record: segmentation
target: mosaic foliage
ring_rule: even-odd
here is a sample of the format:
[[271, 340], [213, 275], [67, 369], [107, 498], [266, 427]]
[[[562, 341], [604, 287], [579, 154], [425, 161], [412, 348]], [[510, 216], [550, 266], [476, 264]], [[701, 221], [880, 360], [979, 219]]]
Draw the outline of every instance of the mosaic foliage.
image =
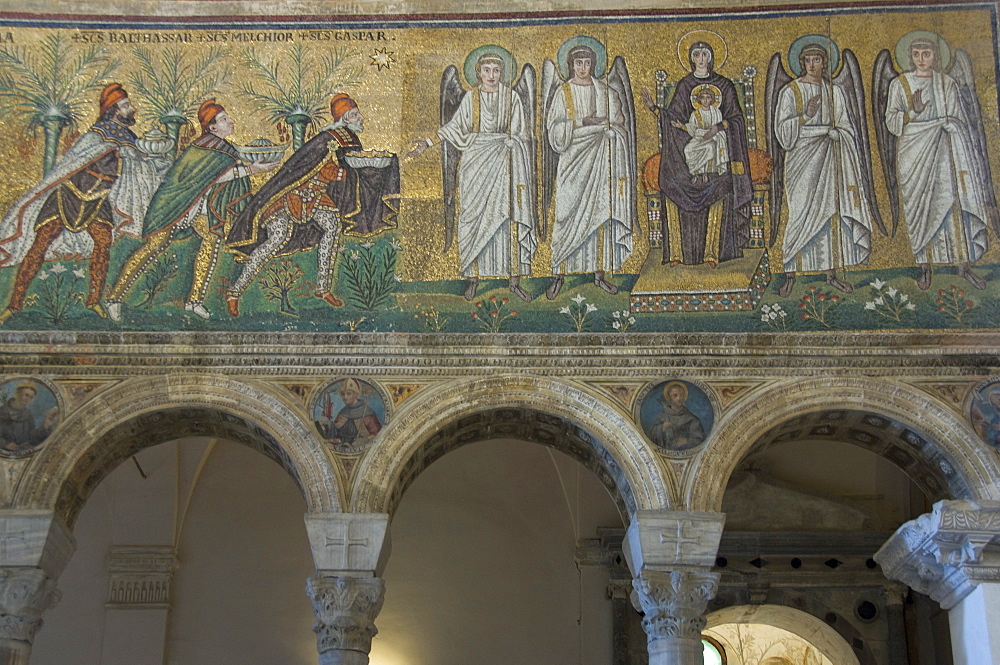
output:
[[7, 176], [0, 186], [0, 327], [11, 330], [228, 330], [468, 333], [722, 331], [782, 333], [839, 330], [995, 329], [1000, 222], [992, 174], [998, 166], [994, 3], [926, 6], [629, 14], [596, 17], [502, 16], [486, 24], [469, 16], [328, 23], [312, 19], [178, 24], [126, 16], [101, 29], [68, 20], [0, 15], [0, 158]]

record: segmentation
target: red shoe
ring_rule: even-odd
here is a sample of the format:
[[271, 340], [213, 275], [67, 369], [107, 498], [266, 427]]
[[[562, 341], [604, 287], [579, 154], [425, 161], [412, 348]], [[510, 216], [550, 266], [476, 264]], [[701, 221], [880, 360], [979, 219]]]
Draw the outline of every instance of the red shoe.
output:
[[235, 317], [239, 317], [239, 296], [230, 296], [232, 295], [226, 297], [227, 310], [230, 316]]
[[344, 304], [338, 299], [329, 291], [316, 291], [314, 295], [324, 301], [328, 304], [333, 307], [340, 307]]

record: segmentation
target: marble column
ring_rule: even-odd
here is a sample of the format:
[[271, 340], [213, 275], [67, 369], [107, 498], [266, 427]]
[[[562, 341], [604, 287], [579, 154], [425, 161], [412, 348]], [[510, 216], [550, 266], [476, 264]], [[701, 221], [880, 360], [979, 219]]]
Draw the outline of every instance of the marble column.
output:
[[7, 665], [27, 665], [35, 635], [42, 625], [42, 613], [56, 605], [61, 595], [55, 584], [75, 549], [75, 540], [60, 519], [47, 510], [0, 510], [0, 663]]
[[389, 518], [388, 514], [315, 513], [306, 515], [306, 525], [317, 574], [307, 581], [307, 594], [312, 604], [316, 618], [313, 629], [316, 634], [320, 665], [368, 665], [372, 640], [377, 633], [375, 620], [382, 607], [384, 596], [384, 583], [381, 576], [390, 551]]
[[719, 513], [664, 511], [638, 511], [632, 520], [623, 545], [624, 553], [633, 577], [632, 603], [644, 615], [643, 627], [646, 632], [650, 665], [703, 665], [701, 632], [705, 625], [704, 615], [707, 604], [716, 593], [720, 575], [712, 571], [726, 516]]
[[904, 524], [874, 556], [888, 578], [902, 582], [917, 591], [929, 596], [948, 612], [952, 643], [954, 665], [980, 665], [984, 663], [1000, 663], [1000, 548], [1000, 502], [995, 501], [940, 501], [934, 505], [932, 512]]

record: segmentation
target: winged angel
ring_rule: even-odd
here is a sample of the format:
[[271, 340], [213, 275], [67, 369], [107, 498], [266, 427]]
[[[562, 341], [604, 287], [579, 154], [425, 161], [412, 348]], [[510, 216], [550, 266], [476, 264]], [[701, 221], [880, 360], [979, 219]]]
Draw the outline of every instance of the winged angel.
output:
[[979, 259], [988, 247], [986, 223], [1000, 234], [1000, 221], [988, 158], [982, 113], [977, 98], [971, 59], [965, 50], [957, 49], [952, 60], [949, 45], [934, 32], [914, 31], [901, 38], [895, 48], [896, 61], [905, 72], [897, 73], [889, 50], [882, 50], [876, 58], [873, 74], [874, 101], [873, 110], [879, 121], [874, 124], [890, 198], [894, 232], [902, 215], [906, 224], [915, 261], [922, 268], [917, 287], [923, 290], [930, 288], [933, 263], [957, 265], [959, 274], [978, 289], [984, 289], [987, 282], [970, 268], [970, 263]]
[[877, 207], [873, 184], [869, 137], [866, 123], [864, 94], [859, 64], [853, 52], [845, 49], [842, 57], [836, 44], [825, 35], [806, 35], [794, 41], [787, 56], [795, 78], [787, 73], [777, 52], [769, 62], [766, 89], [768, 148], [774, 159], [772, 186], [771, 244], [776, 240], [784, 197], [788, 212], [782, 248], [786, 279], [779, 291], [781, 298], [790, 295], [798, 271], [825, 273], [828, 285], [845, 292], [853, 291], [853, 285], [837, 276], [838, 270], [865, 263], [870, 255], [873, 223], [886, 232]]
[[592, 37], [580, 36], [566, 41], [559, 50], [558, 64], [546, 59], [542, 73], [542, 95], [544, 120], [543, 159], [543, 209], [547, 213], [554, 197], [554, 221], [552, 231], [552, 268], [555, 278], [545, 293], [549, 300], [558, 296], [567, 273], [594, 273], [594, 283], [608, 293], [617, 293], [618, 287], [606, 279], [606, 272], [620, 270], [633, 249], [633, 227], [636, 222], [636, 140], [634, 104], [627, 68], [623, 59], [616, 56], [605, 78], [607, 55], [603, 45]]
[[[473, 86], [468, 92], [462, 86], [456, 65], [447, 66], [442, 77], [440, 103], [442, 127], [436, 132], [442, 145], [442, 170], [446, 217], [445, 250], [450, 248], [457, 234], [462, 275], [466, 280], [465, 299], [475, 298], [480, 277], [508, 277], [510, 291], [523, 300], [530, 301], [532, 296], [520, 285], [521, 276], [530, 274], [531, 261], [537, 246], [535, 228], [537, 220], [535, 115], [537, 89], [535, 71], [530, 64], [524, 65], [516, 83], [512, 82], [515, 63], [512, 54], [500, 46], [488, 45], [477, 48], [467, 56], [464, 66], [465, 79]], [[424, 139], [409, 155], [417, 157], [434, 144], [432, 139]]]

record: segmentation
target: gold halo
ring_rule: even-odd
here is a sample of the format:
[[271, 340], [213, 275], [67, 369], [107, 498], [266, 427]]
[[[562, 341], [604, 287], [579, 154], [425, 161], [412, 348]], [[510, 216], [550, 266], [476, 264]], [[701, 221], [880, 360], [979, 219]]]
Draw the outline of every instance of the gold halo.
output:
[[713, 51], [713, 63], [712, 70], [717, 71], [722, 68], [728, 57], [728, 48], [724, 39], [717, 32], [701, 29], [688, 32], [678, 40], [678, 60], [685, 71], [692, 71], [688, 55], [691, 46], [695, 43], [700, 41], [708, 43]]
[[697, 103], [697, 98], [701, 91], [708, 89], [715, 97], [715, 102], [711, 105], [715, 108], [719, 108], [721, 104], [722, 94], [721, 90], [717, 86], [710, 84], [699, 84], [693, 88], [690, 97], [692, 108], [698, 108]]
[[671, 381], [666, 384], [662, 390], [662, 398], [664, 402], [669, 402], [668, 392], [674, 387], [680, 387], [683, 391], [684, 401], [687, 402], [689, 395], [688, 387], [681, 381]]

